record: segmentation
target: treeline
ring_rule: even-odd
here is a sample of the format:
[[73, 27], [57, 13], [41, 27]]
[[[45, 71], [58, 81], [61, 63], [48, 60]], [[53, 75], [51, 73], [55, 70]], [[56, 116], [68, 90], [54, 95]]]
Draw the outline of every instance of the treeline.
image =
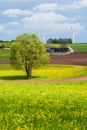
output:
[[0, 49], [5, 48], [9, 48], [11, 44], [14, 40], [9, 41], [1, 40], [0, 41]]
[[5, 40], [7, 41], [3, 40], [0, 40], [0, 43], [10, 43], [14, 41], [14, 40], [9, 41]]
[[70, 38], [66, 38], [54, 39], [51, 38], [47, 40], [47, 43], [50, 44], [50, 43], [55, 44], [65, 44], [63, 43], [68, 44], [72, 44], [72, 39]]

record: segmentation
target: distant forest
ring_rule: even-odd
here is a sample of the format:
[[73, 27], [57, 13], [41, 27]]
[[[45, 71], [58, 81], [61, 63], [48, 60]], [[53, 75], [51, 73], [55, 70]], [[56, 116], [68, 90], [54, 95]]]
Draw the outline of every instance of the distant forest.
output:
[[51, 38], [47, 40], [47, 43], [50, 44], [50, 43], [57, 44], [65, 44], [63, 43], [68, 44], [72, 44], [72, 39], [70, 38], [65, 38], [55, 39]]
[[9, 41], [5, 40], [7, 41], [3, 40], [0, 40], [0, 43], [10, 43], [14, 41], [14, 40]]

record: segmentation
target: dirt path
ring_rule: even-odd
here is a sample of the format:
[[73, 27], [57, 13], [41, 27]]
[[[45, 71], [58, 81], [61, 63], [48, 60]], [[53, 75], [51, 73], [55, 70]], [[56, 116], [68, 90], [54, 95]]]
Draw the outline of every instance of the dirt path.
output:
[[30, 84], [35, 83], [33, 84], [40, 83], [51, 83], [56, 82], [54, 83], [59, 82], [57, 83], [66, 82], [72, 82], [83, 81], [87, 81], [87, 76], [84, 76], [82, 77], [68, 78], [63, 79], [59, 79], [47, 80], [28, 80], [14, 81], [4, 81], [6, 82], [1, 81], [0, 84]]

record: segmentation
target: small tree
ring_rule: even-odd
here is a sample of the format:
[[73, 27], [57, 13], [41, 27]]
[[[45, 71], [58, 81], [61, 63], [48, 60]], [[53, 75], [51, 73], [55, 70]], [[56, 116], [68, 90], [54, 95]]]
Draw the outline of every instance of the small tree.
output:
[[17, 37], [15, 42], [13, 42], [13, 44], [11, 46], [11, 63], [17, 67], [24, 67], [26, 71], [27, 79], [31, 78], [32, 70], [33, 67], [38, 65], [38, 66], [42, 64], [46, 64], [49, 60], [49, 57], [47, 53], [46, 54], [46, 49], [44, 44], [40, 41], [36, 35], [32, 34], [28, 34], [24, 33], [25, 34], [20, 35]]

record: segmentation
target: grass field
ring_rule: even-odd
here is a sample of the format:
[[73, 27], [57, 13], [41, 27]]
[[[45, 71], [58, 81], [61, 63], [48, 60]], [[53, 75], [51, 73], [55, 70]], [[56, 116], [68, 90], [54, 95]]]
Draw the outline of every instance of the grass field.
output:
[[[83, 44], [78, 44], [80, 43], [76, 44], [67, 44], [67, 46], [70, 46], [74, 51], [75, 52], [87, 52], [87, 44], [81, 43]], [[46, 47], [50, 48], [49, 47], [59, 48], [61, 46], [57, 44], [46, 44]]]
[[[5, 65], [0, 65], [0, 130], [86, 130], [87, 128], [87, 81], [60, 83], [44, 83], [22, 84], [21, 82], [23, 78], [26, 82], [26, 75], [24, 70], [14, 70], [12, 66], [7, 64]], [[32, 74], [32, 79], [38, 80], [43, 79], [50, 79], [67, 78], [74, 77], [87, 76], [87, 66], [72, 66], [46, 65], [48, 66], [43, 66], [39, 68], [34, 68]], [[0, 60], [3, 59], [9, 59], [10, 55], [9, 50], [0, 50]], [[1, 83], [7, 81], [14, 81], [17, 83], [15, 84], [5, 84]], [[18, 79], [20, 82], [20, 84], [17, 84]]]
[[87, 52], [87, 44], [71, 44], [69, 45], [74, 51], [75, 52]]
[[[12, 66], [8, 65], [0, 65], [0, 130], [86, 130], [87, 128], [87, 83], [86, 81], [65, 83], [40, 83], [34, 84], [36, 83], [28, 84], [23, 84], [21, 83], [22, 79], [26, 79], [25, 74], [25, 72], [21, 70], [18, 71], [13, 69]], [[48, 65], [37, 69], [33, 69], [32, 78], [31, 80], [34, 79], [53, 79], [71, 77], [87, 76], [87, 66], [64, 66], [52, 65]], [[2, 84], [3, 81], [16, 81], [16, 85], [12, 82], [12, 84]], [[17, 84], [17, 79], [18, 81], [19, 79], [20, 83], [21, 84]]]
[[12, 43], [10, 42], [4, 42], [0, 44], [3, 44], [5, 48], [10, 48], [10, 47]]
[[0, 130], [86, 130], [87, 128], [87, 82], [73, 82], [71, 83], [54, 83], [26, 84], [22, 85], [24, 84], [16, 85], [18, 84], [6, 85], [1, 85], [0, 83]]
[[[67, 45], [70, 46], [74, 51], [75, 52], [87, 52], [87, 44], [71, 44]], [[10, 50], [8, 49], [0, 49], [0, 60], [9, 60], [10, 56]], [[46, 44], [46, 47], [50, 47], [59, 48], [61, 46], [57, 44]], [[62, 53], [52, 53], [52, 55], [60, 55]], [[7, 44], [11, 44], [9, 43], [7, 43]], [[8, 46], [7, 45], [7, 47], [8, 47]], [[6, 44], [6, 43], [5, 43], [5, 44]]]
[[8, 60], [10, 57], [10, 53], [9, 49], [0, 49], [0, 60]]

